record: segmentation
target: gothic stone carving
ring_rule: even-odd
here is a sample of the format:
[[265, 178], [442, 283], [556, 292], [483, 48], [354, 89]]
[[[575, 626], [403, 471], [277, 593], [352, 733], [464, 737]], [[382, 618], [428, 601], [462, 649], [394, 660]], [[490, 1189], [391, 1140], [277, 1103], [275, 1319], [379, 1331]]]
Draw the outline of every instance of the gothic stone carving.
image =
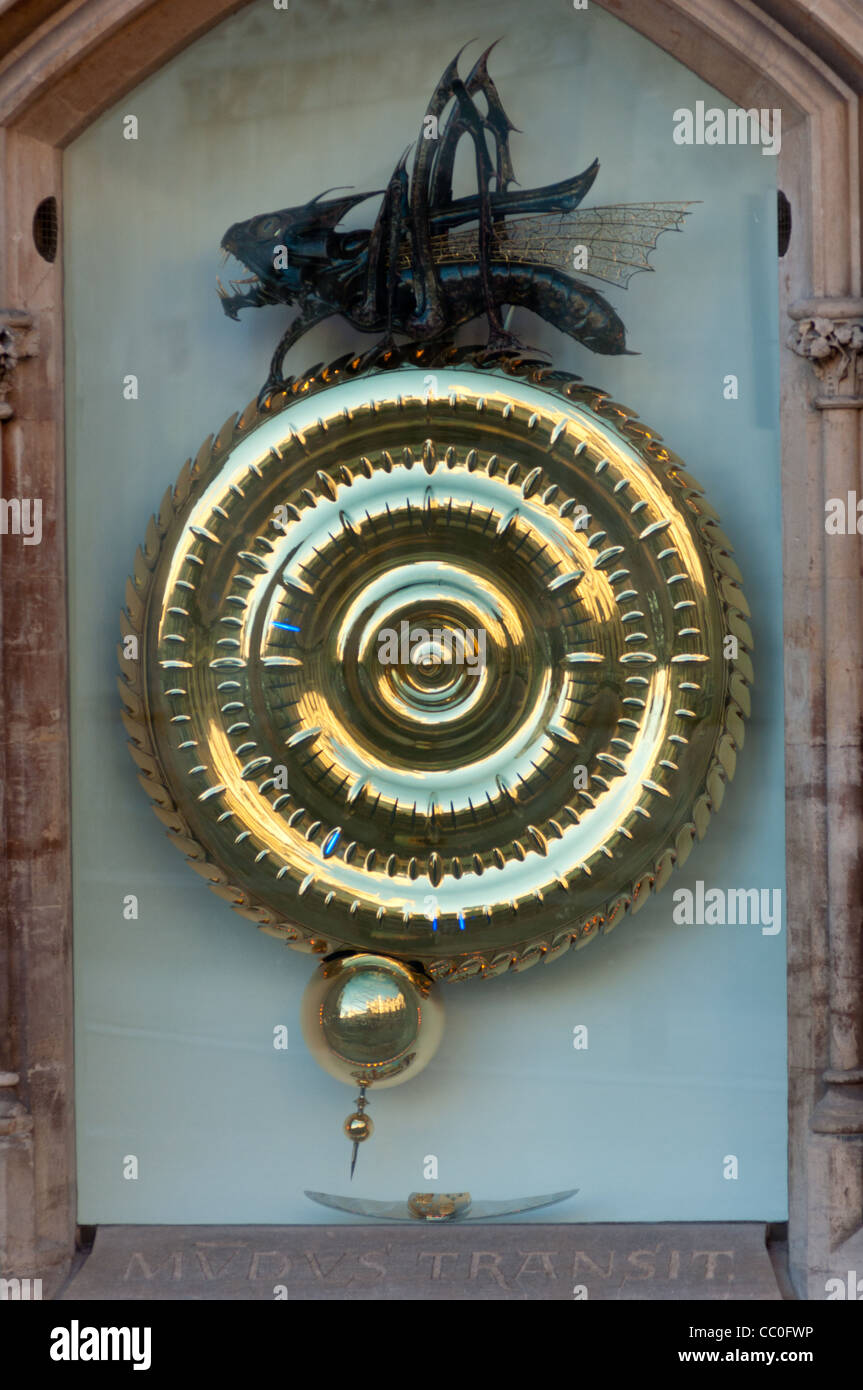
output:
[[38, 351], [38, 341], [31, 317], [25, 310], [0, 310], [0, 421], [12, 417], [13, 407], [8, 399], [18, 361], [22, 358], [36, 355]]
[[795, 321], [787, 339], [788, 347], [811, 362], [822, 389], [814, 404], [820, 408], [863, 408], [863, 312], [854, 312], [855, 308], [863, 309], [863, 303], [858, 304], [854, 301], [823, 301], [794, 305], [790, 312]]

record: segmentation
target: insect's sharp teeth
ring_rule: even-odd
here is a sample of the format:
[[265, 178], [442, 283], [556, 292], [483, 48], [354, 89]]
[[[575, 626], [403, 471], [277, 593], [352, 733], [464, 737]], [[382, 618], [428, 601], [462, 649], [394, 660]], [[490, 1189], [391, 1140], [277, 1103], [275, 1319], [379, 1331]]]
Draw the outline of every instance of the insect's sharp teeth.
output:
[[230, 297], [227, 291], [223, 285], [220, 278], [216, 276], [217, 282], [217, 290], [221, 299], [226, 299]]

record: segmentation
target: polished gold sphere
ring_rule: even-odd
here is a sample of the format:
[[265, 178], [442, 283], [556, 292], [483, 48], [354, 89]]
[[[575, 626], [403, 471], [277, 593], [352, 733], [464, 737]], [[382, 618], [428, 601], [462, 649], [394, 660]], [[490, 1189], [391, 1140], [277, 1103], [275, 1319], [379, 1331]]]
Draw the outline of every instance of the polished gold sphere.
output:
[[[438, 988], [421, 970], [384, 956], [363, 953], [324, 961], [307, 987], [301, 1006], [301, 1023], [306, 1043], [315, 1059], [327, 1072], [346, 1083], [380, 1087], [396, 1085], [416, 1074], [433, 1058], [442, 1037], [444, 1014]], [[351, 1116], [345, 1127], [358, 1119], [368, 1125], [365, 1115]]]
[[369, 1116], [356, 1112], [346, 1118], [343, 1126], [345, 1134], [349, 1140], [355, 1143], [361, 1143], [371, 1137], [374, 1132], [374, 1124]]

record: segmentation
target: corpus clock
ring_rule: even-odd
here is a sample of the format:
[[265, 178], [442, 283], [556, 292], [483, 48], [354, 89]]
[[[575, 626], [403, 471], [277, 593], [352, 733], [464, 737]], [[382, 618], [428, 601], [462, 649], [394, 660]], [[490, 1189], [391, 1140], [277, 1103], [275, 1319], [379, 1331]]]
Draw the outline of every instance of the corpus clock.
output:
[[[355, 1148], [372, 1132], [367, 1090], [404, 1082], [432, 1057], [444, 1024], [439, 985], [547, 965], [609, 932], [683, 863], [721, 805], [743, 738], [752, 674], [748, 610], [729, 542], [699, 484], [658, 433], [606, 392], [556, 368], [508, 332], [506, 309], [526, 306], [602, 357], [627, 352], [624, 324], [594, 280], [622, 287], [647, 262], [661, 232], [683, 227], [686, 203], [582, 207], [599, 167], [545, 188], [511, 191], [510, 123], [482, 56], [463, 80], [453, 59], [429, 101], [410, 176], [403, 157], [384, 191], [313, 200], [231, 226], [221, 244], [248, 272], [219, 291], [226, 314], [281, 303], [297, 307], [260, 394], [207, 441], [165, 495], [136, 558], [122, 628], [139, 636], [139, 659], [122, 656], [124, 717], [143, 784], [172, 841], [215, 893], [261, 929], [319, 959], [302, 1008], [305, 1037], [323, 1066], [360, 1090], [345, 1129]], [[285, 360], [310, 326], [337, 313], [375, 340], [370, 349], [285, 377]], [[454, 152], [465, 138], [475, 151], [476, 193], [453, 197]], [[484, 313], [490, 330], [483, 346], [455, 346], [454, 331]], [[348, 212], [374, 195], [379, 210], [366, 231], [340, 230]], [[587, 252], [583, 279], [572, 273], [574, 244]]]

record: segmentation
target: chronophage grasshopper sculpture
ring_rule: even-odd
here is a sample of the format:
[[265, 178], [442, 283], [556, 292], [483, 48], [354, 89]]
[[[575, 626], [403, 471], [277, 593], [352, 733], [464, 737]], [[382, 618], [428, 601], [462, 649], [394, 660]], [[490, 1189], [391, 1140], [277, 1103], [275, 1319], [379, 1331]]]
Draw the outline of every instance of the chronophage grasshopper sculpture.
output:
[[[464, 81], [458, 75], [459, 52], [447, 67], [429, 100], [409, 177], [406, 150], [397, 163], [386, 189], [331, 198], [322, 193], [304, 205], [258, 215], [228, 228], [220, 245], [251, 272], [229, 292], [218, 282], [224, 312], [235, 319], [240, 309], [278, 304], [295, 305], [300, 311], [278, 343], [260, 398], [261, 403], [282, 385], [285, 356], [306, 332], [327, 318], [340, 315], [360, 331], [380, 335], [383, 347], [398, 333], [422, 343], [445, 342], [458, 328], [485, 313], [489, 324], [488, 359], [524, 349], [503, 325], [504, 306], [528, 309], [594, 352], [609, 355], [628, 353], [624, 323], [601, 292], [569, 273], [576, 266], [591, 278], [625, 288], [634, 273], [650, 269], [649, 256], [663, 230], [682, 228], [688, 203], [658, 202], [579, 208], [600, 170], [597, 160], [573, 178], [532, 190], [510, 191], [514, 178], [510, 149], [511, 124], [487, 68], [490, 47], [479, 58]], [[453, 199], [453, 175], [457, 149], [466, 136], [474, 145], [477, 193]], [[337, 231], [350, 209], [373, 197], [383, 197], [371, 230]], [[493, 163], [486, 138], [490, 134], [495, 154]]]

